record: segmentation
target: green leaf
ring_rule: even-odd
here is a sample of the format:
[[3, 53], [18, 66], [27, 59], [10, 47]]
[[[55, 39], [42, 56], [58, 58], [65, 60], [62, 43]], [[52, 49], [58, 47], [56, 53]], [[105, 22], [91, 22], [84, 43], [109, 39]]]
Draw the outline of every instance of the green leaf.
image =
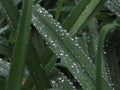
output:
[[29, 38], [30, 30], [30, 26], [32, 11], [32, 0], [24, 0], [23, 5], [22, 13], [18, 28], [18, 32], [19, 30], [17, 37], [15, 48], [14, 52], [13, 53], [13, 57], [12, 59], [10, 72], [6, 88], [6, 90], [20, 90], [21, 88], [21, 86], [22, 82], [21, 84], [24, 69], [25, 61], [26, 51]]
[[[77, 46], [77, 43], [74, 42], [72, 38], [70, 38], [70, 37], [66, 30], [61, 27], [59, 23], [54, 20], [50, 14], [48, 14], [48, 12], [43, 8], [38, 5], [34, 6], [33, 10], [32, 21], [34, 25], [38, 31], [44, 38], [47, 42], [50, 47], [55, 54], [65, 62], [66, 65], [67, 63], [72, 62], [79, 63], [82, 69], [85, 70], [86, 74], [93, 80], [93, 83], [95, 83], [95, 79], [96, 71], [95, 65], [91, 62], [91, 60], [86, 54], [80, 46]], [[111, 88], [108, 84], [106, 80], [103, 78], [102, 77], [103, 84], [104, 82], [104, 89], [112, 90], [111, 89]], [[94, 86], [91, 86], [90, 90], [94, 90], [95, 89]], [[87, 87], [83, 87], [87, 89], [89, 88]], [[74, 70], [77, 72], [77, 69]], [[74, 75], [76, 75], [75, 73]], [[84, 79], [86, 79], [85, 77]]]
[[58, 0], [58, 4], [55, 16], [55, 19], [58, 20], [60, 15], [61, 10], [63, 5], [64, 0]]
[[104, 87], [102, 83], [102, 78], [101, 80], [102, 76], [102, 58], [103, 54], [102, 56], [103, 52], [103, 45], [105, 38], [106, 35], [109, 30], [115, 26], [112, 24], [108, 24], [104, 26], [101, 30], [98, 42], [97, 52], [96, 59], [96, 90], [104, 90]]
[[71, 12], [64, 22], [63, 25], [63, 27], [69, 31], [70, 35], [71, 36], [75, 35], [78, 31], [79, 33], [79, 30], [83, 29], [89, 21], [89, 20], [93, 18], [94, 16], [100, 9], [104, 4], [106, 1], [107, 0], [81, 0], [78, 4]]

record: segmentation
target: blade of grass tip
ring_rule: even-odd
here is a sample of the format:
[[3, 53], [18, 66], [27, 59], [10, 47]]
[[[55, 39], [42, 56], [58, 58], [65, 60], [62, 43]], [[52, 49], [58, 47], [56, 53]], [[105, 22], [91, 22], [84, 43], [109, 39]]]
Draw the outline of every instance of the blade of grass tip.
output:
[[6, 13], [7, 13], [10, 20], [15, 30], [17, 29], [19, 17], [19, 12], [14, 3], [13, 0], [0, 0], [2, 4], [5, 9]]
[[61, 12], [64, 0], [58, 0], [57, 11], [56, 9], [55, 19], [58, 21], [60, 15], [60, 11]]
[[106, 35], [108, 31], [114, 27], [114, 25], [112, 24], [108, 24], [104, 26], [103, 27], [100, 32], [100, 35], [98, 40], [98, 44], [97, 49], [98, 47], [97, 51], [96, 60], [96, 90], [103, 90], [102, 85], [102, 62], [103, 50], [103, 46], [105, 38]]
[[8, 80], [6, 88], [6, 90], [20, 90], [21, 88], [22, 82], [22, 78], [24, 70], [25, 61], [26, 51], [29, 38], [30, 29], [30, 25], [32, 12], [32, 2], [34, 1], [30, 0], [24, 0], [23, 2], [23, 6], [22, 13], [19, 24], [18, 29], [19, 32], [18, 33], [16, 42], [15, 49], [13, 53], [13, 59], [12, 57], [11, 67]]

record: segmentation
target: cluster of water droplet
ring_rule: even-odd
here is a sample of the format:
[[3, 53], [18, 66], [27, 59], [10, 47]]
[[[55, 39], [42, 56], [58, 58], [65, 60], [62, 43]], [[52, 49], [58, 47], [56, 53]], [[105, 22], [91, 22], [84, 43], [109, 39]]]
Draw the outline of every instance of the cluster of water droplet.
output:
[[[76, 90], [74, 86], [73, 85], [73, 84], [63, 73], [58, 70], [57, 71], [53, 77], [52, 77], [51, 81], [51, 85], [55, 88], [59, 87], [64, 89], [68, 87], [67, 86], [71, 87], [72, 90]], [[55, 72], [55, 71], [54, 70], [54, 72]]]
[[106, 69], [106, 73], [105, 78], [108, 83], [111, 88], [112, 86], [112, 90], [114, 90], [114, 85], [112, 81], [110, 69], [108, 63], [105, 63]]
[[107, 0], [106, 7], [107, 5], [108, 9], [115, 13], [119, 18], [120, 16], [120, 0]]
[[0, 75], [6, 78], [8, 77], [8, 75], [10, 67], [10, 63], [9, 63], [5, 61], [0, 58]]
[[1, 28], [0, 29], [0, 34], [7, 30], [9, 27], [9, 25], [6, 26]]
[[[88, 90], [92, 90], [93, 88], [89, 86], [91, 85], [92, 87], [92, 83], [91, 80], [89, 80], [88, 76], [86, 76], [84, 69], [86, 69], [88, 74], [90, 74], [90, 77], [94, 79], [95, 81], [96, 77], [95, 71], [95, 65], [93, 65], [91, 58], [90, 58], [77, 42], [75, 42], [75, 40], [69, 36], [69, 33], [64, 29], [62, 27], [59, 23], [54, 20], [52, 15], [48, 14], [48, 11], [47, 11], [43, 8], [38, 5], [36, 5], [35, 7], [34, 5], [32, 19], [33, 24], [41, 35], [42, 35], [47, 42], [47, 43], [51, 49], [58, 57], [62, 59], [61, 64], [62, 64], [70, 70], [74, 76], [77, 81], [78, 79], [78, 81], [82, 86], [86, 85], [86, 86], [82, 88], [85, 88], [87, 90], [88, 87], [90, 89]], [[57, 82], [53, 80], [51, 82], [54, 84]], [[64, 80], [59, 78], [62, 83], [63, 81]], [[75, 37], [75, 39], [80, 39], [77, 37]], [[92, 68], [92, 71], [88, 69]], [[84, 82], [82, 81], [86, 81], [86, 83]], [[77, 59], [76, 60], [76, 61], [73, 60]], [[89, 81], [89, 82], [87, 81], [88, 79]]]
[[[48, 12], [43, 8], [38, 8], [37, 12], [38, 11], [40, 14], [44, 14], [42, 15], [47, 18], [48, 17], [49, 17], [51, 22], [48, 22], [55, 25], [53, 28], [56, 28], [56, 31], [54, 32], [60, 32], [58, 34], [60, 35], [56, 35], [56, 36], [51, 33], [51, 29], [49, 32], [49, 33], [44, 30], [48, 29], [49, 28], [45, 27], [43, 23], [42, 24], [42, 20], [41, 22], [38, 20], [39, 18], [33, 15], [32, 20], [34, 23], [33, 23], [36, 28], [38, 29], [39, 33], [43, 35], [45, 40], [46, 38], [48, 42], [46, 43], [48, 43], [50, 47], [53, 51], [54, 52], [57, 54], [58, 58], [62, 56], [63, 58], [63, 56], [67, 58], [68, 55], [64, 53], [66, 52], [61, 48], [62, 44], [61, 47], [59, 44], [58, 46], [58, 41], [60, 40], [57, 40], [58, 38], [55, 39], [49, 36], [53, 35], [53, 37], [56, 37], [61, 36], [61, 39], [64, 40], [64, 37], [69, 37], [69, 32], [68, 34], [66, 30], [62, 28], [63, 27], [59, 25], [61, 24], [57, 22], [52, 18], [52, 15], [48, 14]], [[40, 28], [39, 26], [38, 28], [38, 24], [41, 24]]]

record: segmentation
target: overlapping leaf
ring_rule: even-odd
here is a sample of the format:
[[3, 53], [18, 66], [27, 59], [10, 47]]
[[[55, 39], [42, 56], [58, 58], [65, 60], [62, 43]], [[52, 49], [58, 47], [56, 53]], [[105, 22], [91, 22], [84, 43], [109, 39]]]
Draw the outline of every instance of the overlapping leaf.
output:
[[[87, 79], [93, 79], [88, 82], [89, 80], [85, 83], [89, 83], [87, 84], [82, 84], [84, 88], [84, 89], [88, 89], [89, 88], [90, 90], [94, 90], [95, 88], [94, 84], [93, 83], [95, 83], [95, 74], [96, 70], [95, 66], [91, 61], [91, 60], [85, 53], [80, 46], [71, 39], [69, 35], [66, 31], [66, 30], [61, 27], [59, 23], [54, 20], [50, 14], [48, 14], [48, 12], [43, 8], [38, 5], [36, 5], [33, 10], [32, 21], [34, 25], [37, 29], [38, 31], [44, 38], [47, 42], [50, 47], [55, 54], [56, 52], [56, 55], [62, 59], [63, 64], [67, 66], [68, 68], [68, 65], [66, 64], [70, 63], [74, 64], [74, 62], [77, 63], [79, 63], [80, 67], [78, 66], [79, 69], [82, 68], [82, 70], [84, 70], [82, 74], [84, 77], [83, 73], [85, 73], [87, 77], [87, 75], [91, 78], [88, 78]], [[106, 80], [104, 79], [102, 79], [102, 81], [104, 84], [104, 88], [110, 89], [110, 88]], [[82, 81], [77, 77], [80, 77], [78, 73], [76, 74], [73, 74], [75, 76], [78, 80], [78, 82], [82, 83]], [[74, 71], [75, 73], [77, 72], [77, 69], [74, 69]], [[93, 80], [93, 82], [91, 83], [92, 80]], [[69, 66], [68, 70], [70, 68]], [[90, 86], [92, 84], [91, 88]], [[84, 78], [83, 79], [87, 80]], [[73, 73], [73, 71], [71, 72]], [[71, 67], [72, 69], [72, 66]], [[86, 86], [87, 85], [89, 86]]]

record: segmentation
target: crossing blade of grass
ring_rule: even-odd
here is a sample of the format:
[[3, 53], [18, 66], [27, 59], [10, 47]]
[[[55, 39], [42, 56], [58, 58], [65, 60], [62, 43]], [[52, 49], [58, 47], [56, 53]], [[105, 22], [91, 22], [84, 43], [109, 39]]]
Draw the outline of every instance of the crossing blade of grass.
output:
[[13, 57], [11, 63], [11, 67], [8, 80], [6, 88], [6, 90], [20, 90], [21, 88], [21, 86], [22, 82], [21, 84], [24, 68], [25, 62], [26, 50], [29, 38], [30, 30], [30, 26], [32, 11], [32, 0], [24, 0], [23, 2], [23, 6], [21, 18], [19, 23], [18, 30], [19, 31], [17, 37], [15, 48], [14, 52], [13, 53]]
[[8, 16], [10, 20], [10, 21], [12, 24], [15, 30], [17, 29], [18, 25], [19, 18], [19, 14], [18, 10], [15, 5], [13, 1], [14, 0], [8, 0], [10, 1], [6, 0], [0, 0], [2, 4], [5, 9], [7, 14], [9, 14], [9, 16]]
[[[48, 14], [48, 12], [43, 8], [38, 5], [36, 5], [35, 7], [34, 5], [32, 19], [33, 24], [41, 35], [42, 35], [47, 42], [50, 47], [54, 53], [64, 61], [68, 60], [70, 61], [65, 63], [74, 62], [75, 62], [79, 63], [83, 70], [85, 70], [85, 71], [93, 81], [94, 83], [95, 79], [96, 71], [95, 65], [91, 62], [91, 60], [84, 52], [81, 47], [77, 46], [77, 45], [70, 37], [66, 30], [61, 27], [59, 23], [54, 20], [50, 14]], [[104, 83], [104, 89], [112, 90], [111, 89], [111, 88], [108, 84], [104, 78], [102, 78], [102, 83]], [[76, 75], [75, 73], [74, 75]]]
[[104, 90], [102, 84], [102, 62], [103, 50], [103, 46], [105, 38], [106, 35], [108, 31], [114, 27], [114, 25], [112, 24], [108, 24], [104, 26], [103, 27], [100, 32], [100, 35], [98, 41], [97, 53], [96, 58], [96, 90]]
[[83, 29], [89, 21], [89, 20], [93, 18], [94, 16], [100, 9], [104, 4], [106, 1], [107, 0], [83, 0], [78, 3], [78, 4], [71, 12], [64, 22], [63, 25], [64, 28], [69, 30], [70, 36], [72, 36], [76, 34], [78, 31], [79, 33], [79, 30]]
[[57, 11], [56, 9], [55, 19], [58, 21], [60, 14], [60, 13], [62, 9], [62, 7], [64, 0], [58, 0]]

